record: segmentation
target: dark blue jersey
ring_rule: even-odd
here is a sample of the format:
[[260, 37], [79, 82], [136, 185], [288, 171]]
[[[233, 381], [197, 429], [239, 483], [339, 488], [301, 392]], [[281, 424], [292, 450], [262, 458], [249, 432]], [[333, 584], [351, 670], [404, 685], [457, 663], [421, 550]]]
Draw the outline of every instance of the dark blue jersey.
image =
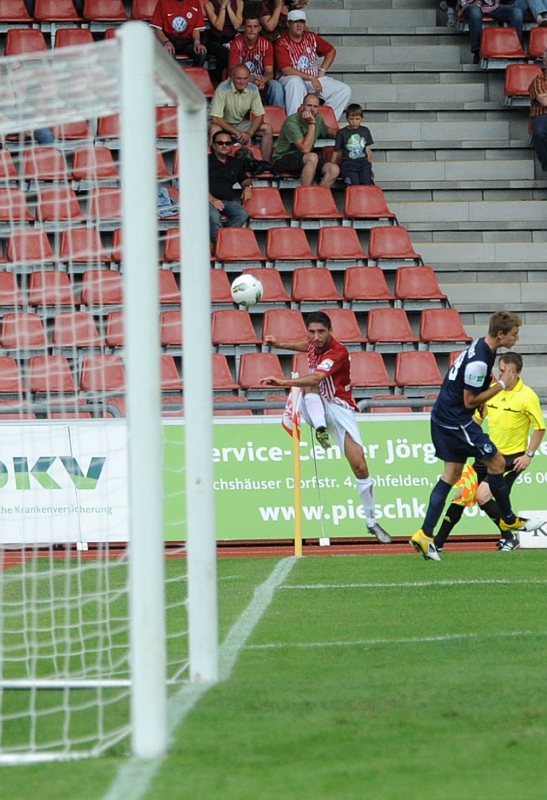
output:
[[475, 409], [466, 408], [464, 401], [464, 389], [477, 395], [489, 387], [496, 356], [494, 351], [489, 347], [483, 337], [472, 342], [466, 350], [461, 353], [445, 377], [438, 397], [432, 410], [431, 418], [443, 427], [454, 428], [468, 425], [472, 419]]

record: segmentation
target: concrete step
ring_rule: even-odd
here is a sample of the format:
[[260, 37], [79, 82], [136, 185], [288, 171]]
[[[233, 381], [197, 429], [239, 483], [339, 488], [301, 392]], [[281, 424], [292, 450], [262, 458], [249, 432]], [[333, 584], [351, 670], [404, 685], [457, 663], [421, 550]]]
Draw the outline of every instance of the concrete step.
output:
[[[528, 354], [547, 354], [547, 324], [543, 323], [529, 323], [525, 322], [520, 329], [518, 345], [518, 352], [525, 356]], [[470, 324], [466, 322], [465, 314], [461, 316], [466, 332], [475, 339], [485, 335], [487, 329], [489, 316], [492, 312], [486, 309], [485, 320], [481, 320], [478, 324]], [[545, 386], [545, 377], [543, 377], [542, 385]]]
[[484, 269], [492, 269], [495, 265], [500, 269], [511, 268], [515, 262], [527, 269], [545, 270], [545, 255], [547, 251], [547, 244], [543, 241], [537, 242], [493, 241], [489, 242], [481, 241], [472, 242], [468, 241], [460, 241], [420, 242], [419, 237], [413, 236], [413, 243], [416, 249], [420, 252], [425, 263], [433, 265], [450, 264], [452, 269], [460, 269], [462, 265], [479, 265]]
[[466, 223], [482, 225], [492, 223], [505, 227], [505, 223], [514, 223], [521, 229], [533, 229], [538, 225], [543, 228], [547, 223], [547, 207], [545, 202], [537, 201], [460, 202], [422, 202], [390, 203], [390, 208], [397, 216], [400, 223], [406, 227], [416, 223]]
[[478, 302], [483, 310], [489, 309], [493, 312], [499, 308], [508, 308], [517, 313], [521, 312], [544, 311], [547, 303], [547, 281], [542, 283], [495, 283], [481, 284], [476, 282], [470, 283], [440, 283], [442, 289], [449, 298], [451, 303], [461, 312], [472, 312], [476, 307]]
[[413, 29], [419, 26], [434, 30], [436, 26], [436, 10], [432, 8], [401, 8], [395, 9], [371, 8], [367, 5], [367, 9], [329, 9], [321, 8], [311, 4], [306, 11], [307, 23], [310, 29], [314, 31], [325, 31], [325, 34], [330, 34], [346, 32], [354, 35], [357, 31], [361, 33], [372, 28], [396, 31], [405, 28]]
[[448, 182], [473, 181], [473, 182], [487, 180], [497, 175], [503, 176], [505, 181], [518, 180], [534, 180], [534, 163], [531, 158], [526, 160], [515, 160], [499, 161], [489, 160], [467, 161], [412, 161], [376, 162], [374, 166], [375, 180], [381, 186], [393, 181]]
[[460, 104], [462, 109], [470, 107], [474, 110], [472, 104], [478, 103], [483, 104], [483, 108], [493, 110], [500, 105], [485, 103], [485, 88], [483, 83], [465, 83], [461, 82], [449, 84], [431, 83], [410, 83], [406, 82], [394, 83], [359, 81], [351, 81], [352, 93], [352, 99], [362, 104], [368, 110], [374, 111], [384, 109], [390, 110], [389, 106], [397, 104], [401, 111], [410, 106], [410, 110], [415, 110], [412, 106], [419, 103], [433, 108], [436, 103], [440, 111], [449, 101], [450, 107]]
[[407, 42], [399, 47], [391, 44], [374, 46], [352, 45], [346, 45], [337, 48], [336, 65], [338, 70], [346, 65], [359, 65], [361, 71], [363, 65], [372, 65], [383, 64], [391, 68], [400, 64], [428, 65], [430, 68], [434, 65], [460, 64], [461, 50], [459, 45], [447, 45], [429, 46], [411, 45]]

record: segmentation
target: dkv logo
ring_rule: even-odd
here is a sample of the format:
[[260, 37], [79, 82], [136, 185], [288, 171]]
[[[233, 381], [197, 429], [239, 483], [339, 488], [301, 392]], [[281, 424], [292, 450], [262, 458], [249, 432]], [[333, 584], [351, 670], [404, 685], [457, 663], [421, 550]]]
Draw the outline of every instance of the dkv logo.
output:
[[[40, 456], [33, 465], [29, 467], [29, 459], [24, 456], [14, 456], [12, 460], [13, 464], [13, 469], [12, 473], [15, 479], [15, 489], [20, 490], [26, 490], [37, 487], [31, 480], [32, 477], [43, 489], [52, 490], [66, 488], [59, 483], [48, 473], [52, 466], [57, 460], [61, 462], [68, 477], [78, 490], [94, 490], [99, 480], [107, 457], [92, 457], [85, 475], [76, 458], [69, 456]], [[5, 462], [0, 461], [0, 489], [5, 488], [10, 478], [10, 470]]]

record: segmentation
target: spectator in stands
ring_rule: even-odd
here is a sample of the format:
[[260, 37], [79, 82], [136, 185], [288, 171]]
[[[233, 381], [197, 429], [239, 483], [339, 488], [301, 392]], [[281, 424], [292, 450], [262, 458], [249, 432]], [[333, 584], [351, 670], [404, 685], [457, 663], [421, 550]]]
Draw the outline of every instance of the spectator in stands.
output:
[[[242, 145], [248, 145], [256, 134], [261, 138], [261, 148], [262, 158], [268, 162], [271, 158], [273, 146], [273, 133], [271, 125], [264, 122], [264, 110], [257, 86], [249, 81], [251, 74], [247, 65], [239, 64], [230, 69], [230, 78], [219, 84], [213, 96], [209, 110], [212, 122], [211, 127], [211, 137], [217, 130], [222, 130], [228, 133]], [[254, 118], [249, 118], [252, 111]]]
[[302, 104], [298, 112], [287, 117], [281, 129], [273, 159], [275, 170], [282, 173], [287, 173], [301, 176], [302, 185], [311, 185], [315, 179], [322, 185], [332, 186], [341, 171], [337, 164], [323, 160], [313, 151], [317, 138], [329, 137], [334, 139], [336, 132], [327, 126], [322, 115], [318, 114], [319, 104], [319, 97], [314, 93], [310, 93], [305, 96]]
[[268, 0], [262, 0], [259, 12], [260, 21], [263, 29], [263, 34], [269, 41], [274, 42], [288, 30], [287, 16], [290, 11], [296, 9], [301, 9], [308, 5], [308, 0]]
[[215, 68], [212, 72], [212, 77], [215, 87], [222, 81], [225, 69], [228, 67], [229, 51], [230, 44], [236, 35], [243, 21], [243, 0], [209, 0], [205, 3], [204, 10], [210, 24], [210, 28], [208, 32], [207, 53], [215, 57]]
[[547, 26], [547, 4], [545, 0], [509, 0], [509, 5], [515, 6], [521, 8], [524, 14], [529, 12], [534, 18], [538, 26]]
[[274, 53], [272, 44], [261, 35], [261, 26], [258, 18], [248, 17], [243, 20], [243, 33], [236, 36], [230, 45], [229, 64], [230, 68], [238, 64], [245, 64], [249, 69], [251, 74], [250, 81], [256, 85], [259, 90], [261, 98], [264, 104], [284, 107], [284, 91], [279, 81], [274, 79]]
[[[246, 225], [249, 215], [242, 205], [242, 201], [249, 199], [252, 195], [252, 180], [247, 177], [243, 162], [236, 159], [229, 155], [233, 142], [231, 136], [223, 130], [219, 130], [213, 135], [212, 150], [208, 158], [209, 202], [209, 217], [211, 252], [214, 252], [218, 230], [222, 227], [242, 227]], [[238, 182], [241, 188], [241, 197], [237, 200], [234, 186]]]
[[543, 54], [543, 73], [535, 78], [530, 85], [529, 92], [531, 100], [530, 117], [532, 132], [532, 141], [543, 171], [547, 172], [547, 48]]
[[207, 55], [207, 49], [201, 42], [201, 32], [205, 30], [205, 23], [201, 3], [197, 0], [158, 0], [150, 22], [156, 36], [167, 52], [174, 56], [181, 55], [191, 58], [194, 66], [204, 66]]
[[[287, 114], [292, 115], [298, 110], [308, 92], [315, 92], [333, 109], [338, 120], [351, 97], [351, 88], [344, 83], [327, 76], [327, 71], [336, 58], [336, 48], [322, 38], [306, 29], [306, 16], [303, 10], [291, 10], [287, 17], [289, 26], [288, 31], [275, 41], [275, 59], [277, 68], [281, 74], [280, 81], [285, 91], [285, 101]], [[323, 58], [322, 67], [318, 65], [318, 56]]]
[[341, 154], [340, 176], [347, 185], [374, 185], [372, 169], [372, 154], [371, 147], [373, 139], [368, 127], [362, 125], [364, 113], [360, 105], [355, 103], [349, 105], [346, 110], [347, 127], [340, 129], [337, 133], [334, 148], [331, 159], [332, 163], [337, 163]]
[[480, 64], [480, 55], [479, 55], [483, 22], [483, 15], [487, 15], [500, 22], [505, 23], [516, 30], [522, 45], [523, 43], [523, 9], [516, 5], [503, 5], [493, 0], [459, 0], [458, 16], [468, 21], [469, 27], [471, 51], [472, 51], [474, 64]]

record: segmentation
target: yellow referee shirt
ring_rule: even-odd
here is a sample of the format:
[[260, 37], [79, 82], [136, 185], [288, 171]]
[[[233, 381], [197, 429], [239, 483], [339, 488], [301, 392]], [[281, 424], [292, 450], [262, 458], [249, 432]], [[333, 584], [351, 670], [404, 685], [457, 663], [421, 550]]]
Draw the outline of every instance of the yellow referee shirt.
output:
[[538, 397], [534, 390], [524, 384], [521, 378], [513, 389], [501, 392], [486, 402], [483, 414], [489, 418], [489, 436], [503, 455], [510, 455], [525, 451], [528, 446], [528, 436], [531, 426], [536, 430], [544, 430], [546, 426]]

